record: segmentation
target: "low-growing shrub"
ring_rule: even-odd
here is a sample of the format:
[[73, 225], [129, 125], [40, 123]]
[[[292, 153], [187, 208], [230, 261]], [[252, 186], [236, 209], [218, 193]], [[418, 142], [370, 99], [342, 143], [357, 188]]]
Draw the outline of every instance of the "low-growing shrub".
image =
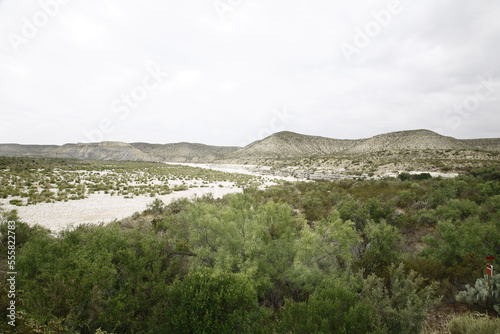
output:
[[451, 334], [493, 334], [500, 333], [500, 318], [495, 318], [491, 319], [487, 318], [478, 318], [469, 314], [458, 317], [453, 318], [448, 325], [448, 329]]

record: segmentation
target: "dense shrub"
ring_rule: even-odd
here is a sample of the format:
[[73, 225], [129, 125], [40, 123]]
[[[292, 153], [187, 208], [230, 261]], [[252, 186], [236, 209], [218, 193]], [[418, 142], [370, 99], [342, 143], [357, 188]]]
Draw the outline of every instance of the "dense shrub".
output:
[[362, 293], [364, 297], [371, 301], [377, 311], [375, 317], [378, 328], [383, 328], [388, 333], [419, 333], [422, 327], [422, 322], [426, 317], [428, 312], [439, 302], [439, 298], [435, 296], [436, 288], [436, 284], [427, 284], [423, 278], [413, 271], [405, 274], [404, 265], [390, 267], [390, 272], [389, 281], [387, 285], [381, 279], [374, 275], [369, 276], [363, 284]]
[[417, 180], [425, 180], [430, 179], [433, 177], [428, 173], [424, 173], [412, 174], [405, 172], [398, 174], [398, 178], [402, 181]]
[[267, 312], [263, 309], [259, 308], [256, 291], [249, 279], [242, 275], [236, 274], [219, 272], [205, 269], [190, 274], [168, 287], [165, 299], [159, 315], [162, 319], [160, 327], [155, 329], [156, 332], [175, 333], [253, 333], [265, 332], [264, 325]]
[[370, 272], [377, 269], [379, 272], [389, 265], [395, 262], [399, 258], [398, 248], [401, 236], [397, 228], [388, 224], [384, 220], [380, 223], [370, 222], [369, 223], [365, 230], [365, 248], [361, 260], [361, 266]]
[[151, 308], [161, 297], [162, 287], [177, 276], [181, 268], [171, 252], [167, 243], [153, 234], [136, 230], [120, 230], [117, 225], [105, 226], [81, 226], [73, 231], [65, 231], [59, 238], [40, 233], [32, 237], [24, 246], [17, 260], [19, 288], [25, 291], [24, 296], [26, 312], [41, 325], [46, 325], [54, 317], [62, 320], [68, 328], [84, 333], [93, 333], [100, 327], [109, 331], [124, 332], [145, 332], [155, 323], [151, 315]]
[[333, 280], [315, 291], [306, 302], [295, 302], [291, 300], [287, 300], [284, 307], [279, 314], [279, 321], [276, 327], [279, 333], [302, 333], [306, 334], [313, 333], [370, 333], [374, 328], [371, 318], [373, 311], [373, 307], [370, 302], [362, 299], [360, 295], [351, 289], [348, 282], [338, 281]]
[[354, 222], [357, 229], [359, 230], [363, 230], [368, 220], [368, 215], [366, 211], [359, 202], [353, 199], [348, 199], [341, 201], [338, 205], [337, 209], [339, 213], [342, 220], [346, 221], [348, 220]]
[[423, 209], [419, 210], [415, 213], [415, 219], [417, 224], [421, 226], [434, 226], [436, 225], [438, 221], [438, 217], [434, 209], [429, 210]]
[[484, 258], [486, 256], [495, 256], [500, 248], [500, 229], [497, 223], [493, 222], [484, 223], [477, 217], [472, 217], [462, 221], [453, 222], [449, 220], [437, 222], [437, 235], [428, 235], [422, 238], [429, 247], [423, 250], [422, 256], [431, 257], [439, 260], [447, 267], [453, 266], [460, 262], [468, 254], [474, 253]]

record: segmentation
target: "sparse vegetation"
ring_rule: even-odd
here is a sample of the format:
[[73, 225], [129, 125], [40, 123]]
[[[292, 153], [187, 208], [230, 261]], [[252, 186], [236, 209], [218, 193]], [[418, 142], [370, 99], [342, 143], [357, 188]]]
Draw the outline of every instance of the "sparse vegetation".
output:
[[103, 193], [130, 198], [141, 195], [155, 196], [168, 194], [174, 191], [180, 191], [187, 190], [190, 186], [201, 186], [205, 183], [230, 182], [236, 187], [243, 187], [253, 184], [261, 185], [262, 177], [228, 173], [199, 168], [158, 163], [134, 162], [97, 162], [62, 159], [47, 159], [13, 158], [0, 157], [0, 198], [14, 197], [9, 202], [14, 205], [25, 205], [82, 199], [93, 193]]

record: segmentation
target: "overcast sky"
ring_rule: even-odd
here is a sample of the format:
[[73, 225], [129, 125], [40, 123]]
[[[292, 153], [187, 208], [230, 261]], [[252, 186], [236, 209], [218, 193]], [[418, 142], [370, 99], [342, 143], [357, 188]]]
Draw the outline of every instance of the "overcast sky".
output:
[[337, 138], [362, 138], [393, 131], [424, 128], [459, 138], [500, 137], [500, 0], [395, 0], [166, 0], [0, 0], [0, 143], [62, 144], [70, 142], [111, 141], [165, 143], [186, 141], [218, 145], [243, 145], [281, 130]]

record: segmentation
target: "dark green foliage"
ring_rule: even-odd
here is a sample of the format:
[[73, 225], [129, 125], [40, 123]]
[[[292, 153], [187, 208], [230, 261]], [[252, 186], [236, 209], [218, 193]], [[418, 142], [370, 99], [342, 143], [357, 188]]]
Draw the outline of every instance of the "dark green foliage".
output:
[[392, 220], [395, 209], [393, 206], [392, 202], [383, 202], [376, 198], [372, 198], [367, 200], [363, 207], [366, 211], [370, 219], [377, 223], [381, 222], [382, 220], [387, 221]]
[[462, 200], [454, 199], [449, 199], [445, 205], [441, 205], [436, 209], [436, 213], [440, 218], [442, 220], [446, 220], [450, 219], [454, 221], [459, 220], [463, 220], [473, 215], [477, 215], [479, 211], [479, 206], [474, 202], [470, 200], [466, 199]]
[[380, 223], [370, 222], [365, 230], [365, 243], [366, 243], [360, 263], [361, 267], [370, 272], [376, 270], [379, 272], [389, 265], [396, 262], [399, 257], [399, 253], [398, 253], [401, 236], [397, 228], [388, 224], [384, 221]]
[[[18, 216], [16, 210], [14, 210], [7, 212], [0, 210], [0, 248], [6, 249], [8, 242], [8, 222], [15, 222], [15, 229], [11, 231], [15, 232], [15, 244], [17, 249], [19, 249], [30, 239], [31, 235], [42, 228], [38, 226], [32, 228], [27, 224], [21, 221]], [[6, 252], [2, 251], [0, 256], [6, 255]]]
[[483, 168], [476, 169], [471, 171], [470, 174], [479, 179], [486, 181], [500, 181], [500, 165], [495, 165], [497, 166], [491, 166]]
[[372, 331], [374, 326], [371, 317], [374, 311], [373, 307], [369, 301], [362, 299], [360, 295], [351, 289], [349, 282], [338, 280], [334, 280], [317, 289], [309, 298], [306, 302], [295, 302], [292, 300], [287, 300], [284, 307], [279, 314], [279, 321], [276, 327], [279, 333], [301, 333], [305, 334], [314, 333], [368, 333]]
[[151, 317], [151, 308], [162, 296], [163, 286], [174, 279], [180, 272], [179, 263], [165, 241], [148, 233], [137, 230], [122, 231], [116, 226], [82, 226], [71, 232], [64, 232], [58, 239], [46, 233], [34, 236], [24, 245], [22, 253], [18, 257], [18, 277], [24, 291], [25, 307], [31, 316], [40, 324], [46, 324], [54, 317], [64, 320], [65, 325], [82, 333], [94, 333], [97, 328], [120, 332], [144, 331], [154, 325], [154, 321]]
[[152, 203], [147, 206], [151, 213], [155, 215], [158, 215], [162, 213], [165, 207], [165, 205], [162, 200], [161, 200], [157, 198]]
[[426, 317], [428, 312], [440, 301], [435, 296], [436, 284], [426, 284], [425, 280], [419, 275], [413, 271], [406, 273], [403, 265], [396, 266], [392, 265], [389, 271], [389, 280], [388, 284], [384, 284], [383, 280], [374, 275], [369, 276], [363, 283], [363, 288], [362, 295], [373, 303], [374, 307], [377, 311], [373, 317], [376, 319], [377, 327], [382, 328], [388, 333], [400, 334], [401, 333], [420, 333], [422, 322]]
[[169, 287], [160, 314], [162, 325], [155, 332], [176, 333], [252, 333], [265, 332], [263, 326], [266, 316], [266, 312], [258, 306], [256, 291], [252, 285], [251, 281], [243, 275], [219, 272], [211, 270], [202, 270], [188, 274], [182, 281], [177, 281]]
[[415, 219], [417, 224], [421, 226], [435, 226], [439, 220], [435, 210], [433, 209], [429, 210], [423, 209], [419, 210], [415, 213]]
[[406, 208], [408, 207], [415, 202], [415, 193], [409, 190], [402, 190], [397, 193], [397, 198], [396, 203], [398, 207], [402, 208]]
[[500, 230], [498, 225], [493, 222], [485, 223], [480, 221], [479, 217], [472, 217], [462, 221], [453, 222], [451, 221], [440, 221], [437, 225], [437, 234], [424, 236], [423, 240], [429, 247], [424, 250], [422, 255], [428, 257], [432, 257], [439, 260], [446, 266], [453, 266], [460, 262], [467, 254], [473, 253], [483, 258], [491, 254], [497, 254], [500, 248]]
[[433, 177], [428, 173], [411, 174], [409, 173], [403, 172], [398, 175], [398, 177], [401, 181], [418, 180], [425, 180], [430, 179]]

